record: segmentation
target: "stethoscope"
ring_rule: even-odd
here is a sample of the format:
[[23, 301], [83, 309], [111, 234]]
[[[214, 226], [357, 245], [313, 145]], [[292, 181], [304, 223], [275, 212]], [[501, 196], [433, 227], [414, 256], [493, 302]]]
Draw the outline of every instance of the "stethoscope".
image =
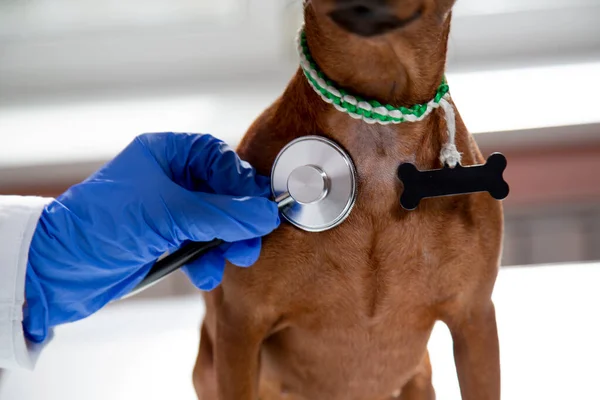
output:
[[[278, 154], [274, 162], [271, 173], [271, 192], [283, 218], [296, 227], [307, 232], [322, 232], [336, 227], [348, 217], [356, 201], [357, 191], [356, 183], [357, 177], [355, 167], [349, 155], [336, 142], [320, 136], [304, 136], [289, 142]], [[144, 290], [223, 243], [219, 238], [208, 242], [192, 242], [157, 261], [144, 278], [126, 297], [130, 297]]]

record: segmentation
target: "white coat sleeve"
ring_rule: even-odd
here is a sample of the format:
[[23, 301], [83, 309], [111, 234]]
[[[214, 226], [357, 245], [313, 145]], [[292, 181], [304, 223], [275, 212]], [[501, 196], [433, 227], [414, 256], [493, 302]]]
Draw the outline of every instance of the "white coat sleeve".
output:
[[22, 325], [25, 296], [25, 279], [29, 247], [40, 216], [44, 206], [54, 200], [49, 198], [14, 196], [0, 196], [0, 368], [24, 368], [30, 370], [34, 368], [40, 351], [43, 345], [36, 345], [28, 342], [24, 336]]

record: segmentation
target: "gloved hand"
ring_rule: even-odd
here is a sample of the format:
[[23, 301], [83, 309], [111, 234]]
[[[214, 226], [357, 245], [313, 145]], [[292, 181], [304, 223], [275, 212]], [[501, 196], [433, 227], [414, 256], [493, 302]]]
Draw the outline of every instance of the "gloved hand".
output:
[[262, 237], [275, 229], [280, 223], [276, 204], [269, 200], [269, 179], [257, 174], [249, 164], [240, 160], [233, 150], [221, 141], [209, 135], [160, 133], [140, 135], [115, 158], [83, 182], [72, 187], [44, 209], [31, 243], [26, 281], [26, 303], [23, 326], [29, 340], [40, 342], [46, 338], [50, 327], [87, 317], [111, 301], [128, 293], [143, 279], [156, 260], [164, 253], [180, 247], [188, 241], [208, 241], [218, 238], [227, 242], [183, 269], [193, 282], [201, 290], [211, 290], [221, 282], [226, 259], [241, 267], [251, 266], [259, 256]]

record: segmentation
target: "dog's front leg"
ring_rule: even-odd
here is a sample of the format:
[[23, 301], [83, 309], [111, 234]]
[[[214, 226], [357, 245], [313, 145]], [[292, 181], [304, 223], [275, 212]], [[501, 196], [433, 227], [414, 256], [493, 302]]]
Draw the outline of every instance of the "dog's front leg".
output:
[[499, 348], [497, 329], [494, 304], [490, 299], [480, 302], [470, 303], [468, 310], [452, 317], [446, 322], [451, 332], [454, 344], [454, 356], [463, 400], [500, 400], [500, 371]]
[[224, 308], [218, 311], [215, 352], [214, 356], [218, 391], [218, 400], [256, 400], [258, 396], [259, 364], [260, 348], [266, 331], [265, 326], [250, 315]]

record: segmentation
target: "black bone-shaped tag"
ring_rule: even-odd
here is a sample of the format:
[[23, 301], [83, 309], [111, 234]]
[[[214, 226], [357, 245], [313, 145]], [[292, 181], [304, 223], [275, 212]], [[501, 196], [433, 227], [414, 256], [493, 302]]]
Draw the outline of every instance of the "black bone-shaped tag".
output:
[[415, 210], [423, 198], [448, 196], [481, 192], [487, 192], [495, 199], [502, 200], [508, 196], [509, 188], [502, 175], [507, 165], [506, 158], [500, 153], [493, 153], [487, 160], [486, 164], [464, 167], [459, 164], [453, 168], [444, 165], [443, 169], [419, 171], [413, 164], [407, 163], [401, 164], [398, 168], [398, 177], [403, 182], [404, 188], [400, 200], [402, 207], [407, 210]]

